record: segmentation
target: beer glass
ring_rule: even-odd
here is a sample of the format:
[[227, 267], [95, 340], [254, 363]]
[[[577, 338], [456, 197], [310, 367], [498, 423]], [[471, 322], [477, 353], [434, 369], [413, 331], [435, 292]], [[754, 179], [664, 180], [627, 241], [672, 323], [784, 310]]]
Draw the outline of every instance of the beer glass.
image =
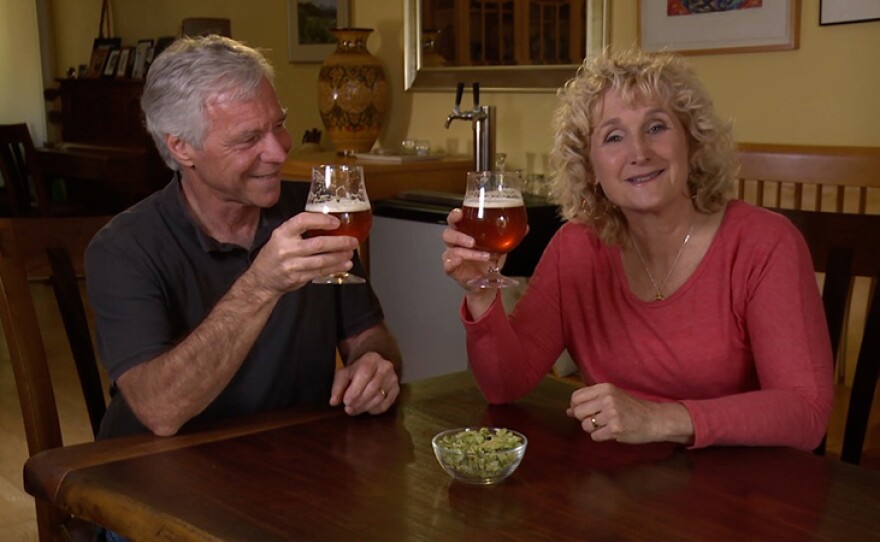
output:
[[456, 225], [457, 229], [473, 237], [475, 241], [475, 249], [491, 253], [490, 266], [486, 275], [467, 282], [469, 288], [504, 288], [518, 285], [518, 281], [502, 275], [498, 268], [498, 262], [501, 256], [509, 252], [519, 244], [527, 232], [527, 217], [522, 194], [522, 180], [519, 172], [509, 171], [483, 171], [468, 173], [466, 189], [462, 207], [463, 217]]
[[[363, 244], [369, 233], [372, 223], [372, 213], [364, 181], [364, 174], [361, 166], [343, 165], [323, 165], [313, 167], [311, 185], [305, 209], [309, 212], [331, 214], [340, 220], [340, 227], [334, 230], [311, 230], [309, 236], [349, 236], [357, 238], [359, 243]], [[365, 279], [346, 272], [341, 272], [314, 279], [312, 283], [323, 284], [355, 284], [364, 283]]]

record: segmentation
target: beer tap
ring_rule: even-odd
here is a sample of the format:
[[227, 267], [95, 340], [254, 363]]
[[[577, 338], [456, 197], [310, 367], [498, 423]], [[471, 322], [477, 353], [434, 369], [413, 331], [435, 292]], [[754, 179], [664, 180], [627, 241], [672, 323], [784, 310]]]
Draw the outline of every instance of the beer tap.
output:
[[473, 110], [462, 112], [460, 107], [464, 88], [464, 83], [459, 82], [457, 86], [455, 104], [452, 112], [447, 117], [444, 126], [448, 129], [453, 120], [462, 120], [471, 121], [473, 128], [475, 171], [488, 171], [493, 168], [495, 160], [495, 106], [480, 106], [479, 101], [479, 83], [475, 82], [472, 87], [473, 97]]

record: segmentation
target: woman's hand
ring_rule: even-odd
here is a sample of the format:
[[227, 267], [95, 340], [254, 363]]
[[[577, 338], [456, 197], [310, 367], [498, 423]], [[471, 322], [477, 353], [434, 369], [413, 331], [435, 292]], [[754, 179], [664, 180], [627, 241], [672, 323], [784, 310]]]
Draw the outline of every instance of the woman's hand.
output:
[[[475, 242], [472, 237], [456, 229], [455, 224], [462, 219], [462, 209], [455, 208], [447, 215], [447, 222], [449, 226], [443, 232], [442, 238], [446, 246], [443, 256], [444, 272], [467, 291], [466, 300], [471, 316], [476, 319], [486, 312], [497, 295], [497, 289], [477, 289], [473, 290], [468, 287], [468, 282], [485, 275], [490, 267], [490, 253], [473, 249]], [[499, 267], [503, 265], [504, 257], [498, 263]]]
[[442, 237], [446, 246], [443, 257], [444, 272], [466, 290], [468, 289], [467, 284], [470, 280], [484, 276], [489, 266], [490, 253], [473, 249], [475, 242], [472, 237], [458, 230], [454, 225], [462, 219], [462, 209], [455, 208], [447, 216], [448, 227], [443, 231]]
[[601, 383], [576, 390], [572, 395], [570, 405], [566, 412], [570, 416], [579, 420], [584, 431], [590, 434], [594, 441], [614, 440], [626, 443], [641, 443], [667, 441], [689, 444], [693, 441], [694, 429], [690, 414], [679, 402], [656, 402], [638, 399], [628, 394], [611, 384]]

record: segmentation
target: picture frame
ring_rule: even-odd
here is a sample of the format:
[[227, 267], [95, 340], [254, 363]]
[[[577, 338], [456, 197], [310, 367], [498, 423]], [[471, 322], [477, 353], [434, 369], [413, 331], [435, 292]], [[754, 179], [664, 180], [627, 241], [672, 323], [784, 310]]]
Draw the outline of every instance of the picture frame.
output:
[[93, 48], [89, 63], [85, 75], [86, 78], [100, 78], [103, 74], [105, 64], [111, 50], [117, 48], [121, 45], [121, 38], [115, 37], [109, 38], [95, 38], [93, 41]]
[[761, 0], [751, 5], [749, 1], [735, 9], [705, 13], [683, 13], [687, 8], [680, 2], [675, 1], [639, 0], [638, 8], [639, 46], [646, 51], [673, 51], [685, 55], [694, 55], [794, 50], [799, 47], [800, 0]]
[[120, 51], [117, 68], [115, 74], [116, 78], [125, 78], [129, 76], [131, 72], [131, 67], [133, 59], [133, 47], [122, 47]]
[[152, 49], [154, 41], [151, 39], [138, 40], [136, 47], [135, 48], [134, 59], [132, 65], [131, 77], [135, 79], [143, 79], [146, 74], [148, 52]]
[[288, 52], [289, 62], [321, 62], [336, 49], [336, 41], [329, 30], [333, 28], [343, 28], [349, 26], [349, 0], [287, 0], [288, 16]]
[[100, 46], [94, 49], [93, 49], [85, 77], [88, 78], [98, 78], [102, 76], [106, 61], [112, 48], [108, 46]]
[[820, 0], [820, 9], [819, 22], [820, 26], [828, 26], [842, 24], [847, 24], [880, 20], [880, 3], [875, 0]]
[[207, 36], [213, 34], [227, 37], [231, 37], [231, 20], [227, 18], [217, 18], [198, 17], [194, 18], [187, 18], [183, 19], [181, 27], [181, 35], [193, 37], [202, 36]]
[[103, 77], [112, 77], [115, 75], [119, 61], [121, 53], [121, 48], [115, 48], [110, 51], [106, 61], [103, 73]]

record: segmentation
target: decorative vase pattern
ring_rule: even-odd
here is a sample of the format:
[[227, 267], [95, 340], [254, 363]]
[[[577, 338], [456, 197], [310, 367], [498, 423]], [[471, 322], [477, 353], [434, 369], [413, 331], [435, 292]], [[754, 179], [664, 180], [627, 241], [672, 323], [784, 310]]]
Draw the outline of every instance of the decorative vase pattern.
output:
[[385, 72], [380, 62], [366, 49], [366, 41], [372, 29], [346, 28], [334, 29], [333, 33], [337, 40], [337, 48], [323, 63], [318, 76], [318, 94], [319, 110], [324, 126], [337, 151], [342, 154], [369, 152], [379, 135], [390, 105], [390, 91]]

